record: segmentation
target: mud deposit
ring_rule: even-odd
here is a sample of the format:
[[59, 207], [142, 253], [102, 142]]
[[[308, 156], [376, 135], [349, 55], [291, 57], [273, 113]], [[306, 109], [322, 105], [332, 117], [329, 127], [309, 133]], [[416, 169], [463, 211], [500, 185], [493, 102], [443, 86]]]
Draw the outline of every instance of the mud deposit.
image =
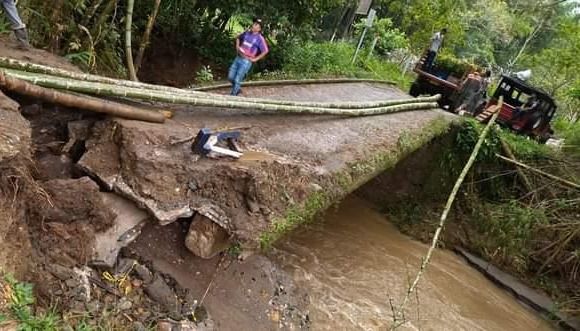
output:
[[[329, 211], [320, 225], [298, 231], [278, 244], [272, 255], [283, 269], [291, 273], [298, 286], [310, 294], [309, 310], [312, 330], [387, 330], [392, 322], [392, 312], [389, 300], [397, 307], [404, 296], [409, 280], [413, 278], [428, 247], [403, 235], [368, 203], [354, 196], [350, 196], [335, 210]], [[461, 258], [450, 252], [439, 249], [435, 254], [419, 288], [418, 297], [413, 298], [406, 311], [406, 317], [409, 322], [400, 329], [408, 330], [552, 330], [551, 326], [504, 291], [498, 288], [477, 271], [466, 264]]]

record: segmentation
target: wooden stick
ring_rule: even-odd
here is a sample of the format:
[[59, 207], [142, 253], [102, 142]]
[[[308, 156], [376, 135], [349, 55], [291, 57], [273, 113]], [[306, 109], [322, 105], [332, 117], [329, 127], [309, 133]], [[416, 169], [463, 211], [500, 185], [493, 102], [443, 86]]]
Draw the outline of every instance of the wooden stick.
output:
[[518, 161], [508, 158], [498, 154], [495, 156], [509, 163], [511, 163], [523, 168], [531, 171], [543, 176], [554, 180], [560, 183], [570, 187], [573, 188], [580, 190], [580, 185], [578, 184], [562, 178], [545, 172], [541, 170], [537, 169], [534, 168]]
[[51, 103], [74, 108], [78, 108], [96, 112], [105, 113], [124, 118], [157, 123], [163, 123], [165, 119], [164, 115], [158, 112], [146, 111], [135, 107], [87, 96], [81, 96], [65, 93], [51, 89], [41, 87], [10, 76], [5, 75], [0, 69], [0, 86], [8, 90], [21, 94], [40, 99]]
[[[503, 97], [501, 97], [497, 106], [494, 114], [480, 135], [478, 141], [475, 146], [468, 161], [464, 167], [456, 182], [448, 199], [437, 228], [433, 237], [431, 245], [426, 255], [423, 259], [419, 270], [414, 280], [408, 289], [402, 303], [397, 310], [394, 317], [396, 323], [397, 322], [397, 317], [402, 315], [405, 307], [411, 295], [416, 289], [420, 280], [428, 265], [435, 250], [449, 213], [461, 186], [473, 164], [474, 164], [480, 149], [486, 137], [497, 118], [500, 112], [501, 107], [503, 103]], [[401, 322], [393, 324], [391, 331], [402, 325], [405, 321]]]
[[[530, 180], [529, 179], [518, 167], [515, 167], [517, 174], [520, 178], [526, 189], [529, 192], [533, 190], [533, 187]], [[512, 151], [510, 147], [505, 141], [505, 140], [500, 138], [500, 141], [502, 148], [503, 151], [506, 156], [514, 160], [516, 160], [516, 158]]]
[[141, 41], [140, 46], [138, 50], [135, 62], [135, 70], [137, 74], [141, 67], [145, 51], [145, 50], [149, 44], [150, 36], [157, 16], [159, 11], [161, 0], [155, 0], [153, 9], [151, 14], [149, 17], [147, 25]]

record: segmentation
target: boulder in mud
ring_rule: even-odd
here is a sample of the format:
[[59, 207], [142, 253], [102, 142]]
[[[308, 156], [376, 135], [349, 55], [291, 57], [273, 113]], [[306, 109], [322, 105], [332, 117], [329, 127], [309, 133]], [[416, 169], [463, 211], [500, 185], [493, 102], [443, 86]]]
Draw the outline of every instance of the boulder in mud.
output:
[[186, 247], [193, 253], [198, 256], [206, 259], [210, 259], [228, 247], [230, 237], [227, 231], [219, 225], [208, 218], [200, 214], [196, 214], [194, 217], [189, 229], [185, 242]]

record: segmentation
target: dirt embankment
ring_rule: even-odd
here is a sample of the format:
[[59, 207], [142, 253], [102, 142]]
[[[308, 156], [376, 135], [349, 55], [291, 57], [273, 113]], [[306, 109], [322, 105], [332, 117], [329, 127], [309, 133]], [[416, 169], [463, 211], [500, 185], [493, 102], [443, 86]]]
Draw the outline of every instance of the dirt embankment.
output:
[[[12, 217], [0, 230], [21, 231], [24, 240], [15, 240], [25, 249], [19, 274], [35, 281], [38, 291], [47, 303], [57, 298], [61, 308], [78, 312], [89, 312], [93, 322], [111, 312], [125, 324], [149, 325], [166, 317], [193, 326], [192, 316], [196, 316], [197, 327], [235, 329], [237, 323], [244, 329], [308, 327], [307, 296], [291, 284], [290, 277], [260, 256], [240, 262], [230, 254], [222, 253], [208, 260], [195, 259], [184, 247], [184, 238], [193, 216], [199, 214], [219, 225], [246, 248], [257, 249], [263, 233], [286, 231], [394, 163], [441, 131], [428, 131], [435, 121], [443, 131], [449, 123], [448, 115], [430, 111], [420, 111], [367, 118], [344, 118], [336, 116], [300, 116], [186, 107], [172, 107], [176, 116], [163, 125], [109, 118], [73, 109], [66, 109], [11, 95], [18, 105], [5, 98], [0, 114], [13, 124], [1, 131], [19, 139], [3, 139], [0, 150], [14, 170], [25, 169], [25, 175], [2, 176], [9, 184], [1, 199]], [[321, 86], [244, 89], [244, 95], [299, 100], [326, 101], [380, 100], [407, 97], [398, 89], [370, 84], [329, 84]], [[201, 128], [242, 131], [240, 146], [247, 154], [240, 160], [203, 158], [192, 152], [193, 139]], [[34, 62], [69, 68], [62, 60], [39, 50], [21, 54], [11, 49], [5, 55]]]
[[[277, 328], [280, 323], [299, 325], [307, 315], [290, 313], [289, 307], [298, 312], [296, 304], [289, 304], [293, 298], [280, 292], [280, 288], [291, 288], [291, 282], [263, 258], [253, 258], [242, 264], [232, 255], [222, 255], [217, 269], [215, 260], [190, 260], [200, 279], [187, 279], [183, 286], [163, 271], [164, 265], [153, 264], [155, 257], [139, 252], [125, 251], [117, 261], [119, 250], [137, 237], [152, 219], [131, 202], [111, 193], [104, 181], [96, 181], [96, 177], [91, 178], [77, 162], [85, 156], [95, 155], [102, 166], [112, 170], [121, 166], [115, 162], [120, 155], [116, 144], [94, 147], [94, 142], [120, 139], [121, 135], [105, 131], [117, 122], [76, 109], [66, 109], [15, 95], [0, 95], [0, 273], [14, 273], [18, 279], [34, 282], [41, 306], [59, 308], [72, 326], [81, 320], [106, 329], [142, 329], [156, 324], [164, 330], [173, 328], [207, 330], [235, 325], [232, 314], [246, 318], [244, 329], [259, 327], [266, 329]], [[163, 169], [168, 164], [154, 161], [144, 162], [152, 151], [137, 147], [124, 150], [122, 155], [126, 156], [125, 172], [135, 171], [140, 175], [129, 182], [145, 191], [159, 189], [170, 192], [160, 201], [170, 203], [172, 190], [182, 184], [179, 178], [167, 177]], [[41, 50], [22, 52], [15, 49], [10, 39], [0, 39], [0, 55], [72, 70], [77, 70], [64, 60]], [[146, 139], [158, 139], [148, 129], [135, 124], [137, 131], [125, 131], [123, 139], [127, 145]], [[165, 258], [170, 262], [182, 255], [186, 259], [193, 258], [184, 246], [181, 237], [174, 251], [166, 252]], [[239, 190], [250, 195], [250, 181], [242, 170], [234, 174]], [[230, 187], [209, 186], [207, 195], [230, 194]], [[219, 300], [227, 301], [232, 295], [238, 299], [235, 306], [224, 309]], [[206, 296], [216, 314], [207, 311], [201, 298]], [[166, 132], [157, 132], [159, 140], [174, 136]], [[204, 175], [198, 174], [197, 185], [204, 187]], [[174, 168], [181, 168], [179, 159], [169, 165]], [[214, 299], [214, 287], [219, 287], [218, 299]], [[217, 272], [220, 276], [207, 285]], [[235, 202], [231, 203], [245, 204], [246, 200]]]

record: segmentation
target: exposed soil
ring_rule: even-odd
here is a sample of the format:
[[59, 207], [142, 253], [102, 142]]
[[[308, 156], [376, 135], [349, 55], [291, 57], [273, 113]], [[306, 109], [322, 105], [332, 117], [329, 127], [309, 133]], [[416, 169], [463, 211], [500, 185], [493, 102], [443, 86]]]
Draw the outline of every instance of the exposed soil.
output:
[[[48, 305], [57, 302], [63, 311], [88, 312], [95, 321], [106, 316], [116, 326], [126, 327], [134, 322], [149, 325], [165, 318], [190, 324], [194, 312], [197, 328], [228, 330], [245, 329], [262, 330], [308, 328], [307, 294], [295, 287], [289, 277], [266, 258], [258, 255], [239, 261], [224, 253], [210, 260], [196, 259], [184, 246], [185, 231], [195, 213], [214, 215], [216, 221], [247, 248], [258, 248], [258, 236], [272, 227], [273, 221], [284, 216], [288, 208], [301, 204], [314, 192], [340, 190], [333, 177], [340, 172], [350, 172], [350, 165], [370, 159], [379, 151], [396, 150], [403, 135], [425, 129], [433, 120], [448, 115], [432, 111], [419, 111], [367, 118], [343, 118], [336, 116], [300, 116], [229, 110], [171, 106], [176, 116], [162, 125], [117, 119], [41, 103], [11, 94], [16, 103], [0, 95], [0, 167], [9, 166], [11, 172], [3, 171], [0, 198], [0, 234], [5, 238], [0, 245], [12, 254], [0, 257], [0, 267], [34, 281], [42, 302]], [[125, 251], [114, 269], [93, 262], [97, 237], [110, 233], [115, 234], [116, 218], [124, 214], [106, 202], [103, 191], [117, 193], [149, 213], [154, 221], [146, 225], [141, 236]], [[299, 100], [325, 101], [374, 100], [407, 97], [400, 90], [369, 84], [334, 84], [317, 86], [244, 89], [244, 95]], [[203, 158], [191, 152], [193, 138], [201, 128], [242, 131], [240, 145], [247, 155], [240, 160]], [[3, 39], [0, 55], [73, 70], [66, 61], [40, 50], [21, 52], [12, 48], [12, 42]], [[117, 238], [125, 244], [136, 238], [142, 229], [141, 225]], [[15, 257], [21, 260], [8, 269]]]
[[210, 63], [210, 67], [215, 80], [225, 77], [225, 72], [222, 72], [218, 67], [211, 65], [211, 60], [203, 59], [195, 50], [178, 47], [176, 43], [168, 42], [160, 37], [154, 37], [150, 45], [156, 45], [163, 44], [165, 47], [148, 47], [145, 54], [144, 64], [139, 71], [138, 75], [140, 80], [144, 82], [159, 84], [177, 87], [184, 87], [193, 85], [196, 81], [197, 74], [204, 64]]

